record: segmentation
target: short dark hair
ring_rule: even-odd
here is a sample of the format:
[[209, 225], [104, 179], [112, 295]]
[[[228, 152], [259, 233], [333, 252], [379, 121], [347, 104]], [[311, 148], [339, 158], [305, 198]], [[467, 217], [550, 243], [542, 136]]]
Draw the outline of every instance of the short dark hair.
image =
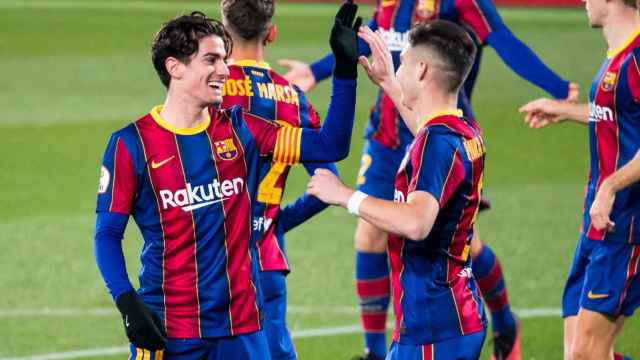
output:
[[409, 33], [409, 42], [411, 47], [424, 47], [434, 52], [442, 62], [443, 67], [442, 72], [443, 84], [449, 92], [457, 92], [468, 75], [471, 68], [474, 62], [476, 53], [476, 47], [469, 34], [461, 27], [449, 21], [443, 20], [436, 20], [434, 21], [420, 23], [414, 26]]
[[220, 37], [223, 41], [227, 56], [231, 55], [232, 45], [232, 40], [221, 21], [209, 18], [204, 13], [195, 11], [190, 14], [177, 17], [164, 24], [155, 36], [151, 50], [152, 61], [158, 75], [163, 84], [168, 88], [170, 83], [171, 78], [166, 68], [165, 64], [166, 58], [173, 57], [184, 63], [188, 64], [190, 60], [190, 56], [197, 52], [199, 47], [199, 42], [202, 38], [213, 35]]
[[245, 40], [263, 40], [266, 35], [269, 25], [274, 14], [274, 0], [222, 0], [221, 9], [226, 25], [230, 27], [233, 32]]
[[637, 9], [638, 7], [638, 0], [623, 0], [624, 4], [630, 7]]

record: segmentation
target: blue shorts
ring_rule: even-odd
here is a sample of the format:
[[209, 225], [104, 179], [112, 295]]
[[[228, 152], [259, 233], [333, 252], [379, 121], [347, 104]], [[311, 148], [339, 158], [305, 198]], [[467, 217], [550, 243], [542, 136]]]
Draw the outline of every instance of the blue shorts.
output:
[[563, 317], [576, 316], [581, 308], [616, 317], [620, 315], [630, 317], [640, 305], [640, 280], [638, 263], [640, 259], [640, 245], [605, 241], [597, 241], [591, 240], [582, 235], [578, 243], [573, 262], [563, 294]]
[[262, 314], [264, 317], [262, 324], [268, 343], [270, 353], [273, 360], [294, 360], [298, 358], [286, 322], [287, 298], [286, 277], [285, 271], [261, 271], [259, 277], [264, 299], [264, 305]]
[[393, 342], [385, 360], [422, 360], [426, 359], [433, 360], [475, 360], [480, 358], [482, 347], [486, 334], [486, 330], [432, 344], [418, 345], [401, 344]]
[[367, 194], [381, 199], [394, 200], [395, 176], [405, 154], [405, 148], [390, 149], [375, 141], [369, 140], [365, 140], [361, 162], [361, 165], [357, 181], [357, 189]]
[[139, 349], [130, 344], [130, 355], [129, 360], [223, 360], [229, 359], [238, 360], [270, 360], [269, 352], [266, 337], [262, 330], [253, 333], [227, 337], [215, 338], [185, 339], [168, 339], [165, 350], [153, 353], [147, 350]]

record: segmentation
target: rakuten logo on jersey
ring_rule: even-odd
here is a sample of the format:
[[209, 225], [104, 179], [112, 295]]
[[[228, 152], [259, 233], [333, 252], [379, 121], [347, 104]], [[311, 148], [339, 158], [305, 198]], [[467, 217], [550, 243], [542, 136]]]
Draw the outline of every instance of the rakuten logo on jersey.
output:
[[173, 192], [169, 190], [160, 190], [159, 194], [162, 202], [162, 208], [165, 210], [169, 208], [179, 207], [186, 212], [207, 206], [216, 203], [224, 201], [232, 196], [240, 194], [242, 192], [244, 185], [243, 179], [238, 177], [231, 180], [225, 180], [220, 183], [218, 179], [214, 179], [211, 183], [193, 187], [190, 183], [187, 183], [187, 187]]
[[401, 33], [394, 30], [390, 30], [378, 29], [379, 33], [388, 46], [390, 51], [394, 52], [395, 51], [402, 51], [406, 46], [409, 42], [408, 32]]
[[614, 114], [612, 110], [608, 107], [601, 106], [594, 103], [595, 102], [589, 102], [589, 121], [591, 122], [610, 121], [614, 121]]

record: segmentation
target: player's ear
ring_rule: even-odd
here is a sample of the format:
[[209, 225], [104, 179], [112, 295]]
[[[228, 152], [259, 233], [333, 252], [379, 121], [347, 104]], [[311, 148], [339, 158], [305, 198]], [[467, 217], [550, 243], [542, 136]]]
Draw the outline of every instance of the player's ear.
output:
[[184, 67], [185, 69], [184, 63], [177, 59], [173, 57], [168, 57], [165, 61], [165, 67], [169, 75], [173, 78], [179, 79], [182, 78], [184, 71]]
[[268, 29], [267, 32], [264, 42], [265, 45], [275, 42], [277, 35], [277, 29], [276, 25], [272, 24], [270, 24]]
[[428, 63], [425, 61], [422, 61], [418, 62], [418, 70], [417, 72], [419, 81], [423, 81], [426, 77], [429, 69]]

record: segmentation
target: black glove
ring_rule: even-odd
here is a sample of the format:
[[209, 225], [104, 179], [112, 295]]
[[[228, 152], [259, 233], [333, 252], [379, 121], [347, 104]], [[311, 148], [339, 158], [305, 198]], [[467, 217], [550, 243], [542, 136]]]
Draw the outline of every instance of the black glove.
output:
[[117, 308], [121, 311], [127, 337], [134, 346], [151, 351], [161, 350], [165, 348], [166, 339], [166, 335], [160, 318], [147, 307], [134, 289], [120, 295], [116, 301]]
[[335, 22], [331, 32], [330, 43], [335, 60], [334, 75], [339, 78], [346, 79], [357, 79], [358, 50], [358, 44], [357, 33], [362, 23], [362, 17], [355, 18], [358, 7], [352, 0], [347, 0], [340, 8], [335, 18]]

